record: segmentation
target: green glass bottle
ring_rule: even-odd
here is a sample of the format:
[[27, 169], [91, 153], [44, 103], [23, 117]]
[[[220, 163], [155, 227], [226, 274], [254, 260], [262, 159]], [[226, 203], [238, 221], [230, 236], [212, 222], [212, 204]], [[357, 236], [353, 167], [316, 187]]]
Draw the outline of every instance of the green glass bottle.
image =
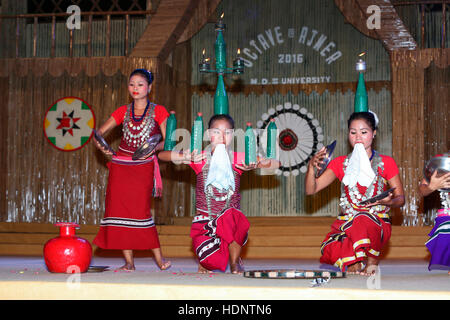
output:
[[226, 44], [224, 39], [222, 30], [219, 30], [217, 33], [215, 44], [214, 46], [215, 50], [216, 66], [216, 70], [220, 73], [224, 72], [226, 68]]
[[223, 35], [223, 29], [217, 29], [217, 34], [215, 44], [216, 69], [218, 73], [218, 77], [215, 95], [214, 98], [214, 114], [229, 114], [229, 107], [228, 98], [225, 86], [223, 74], [226, 68], [226, 44]]
[[271, 119], [271, 120], [267, 128], [267, 158], [270, 159], [276, 159], [276, 151], [277, 127], [274, 119]]
[[247, 125], [245, 133], [245, 164], [248, 165], [252, 163], [256, 163], [257, 162], [256, 157], [256, 139], [252, 126], [251, 122], [247, 122]]
[[166, 136], [164, 146], [164, 150], [172, 151], [175, 146], [176, 141], [175, 140], [175, 132], [177, 124], [177, 121], [175, 115], [175, 111], [171, 111], [169, 116], [167, 120], [166, 131]]
[[229, 115], [229, 107], [228, 98], [225, 86], [223, 74], [219, 74], [218, 76], [217, 85], [214, 98], [214, 115], [223, 114]]
[[368, 98], [364, 80], [364, 76], [362, 72], [360, 72], [359, 75], [357, 87], [355, 96], [354, 111], [355, 112], [367, 112], [368, 110]]
[[198, 114], [197, 112], [197, 117], [194, 122], [192, 129], [191, 136], [191, 151], [192, 153], [195, 149], [196, 150], [198, 154], [202, 152], [203, 132], [204, 131], [202, 114], [200, 111]]

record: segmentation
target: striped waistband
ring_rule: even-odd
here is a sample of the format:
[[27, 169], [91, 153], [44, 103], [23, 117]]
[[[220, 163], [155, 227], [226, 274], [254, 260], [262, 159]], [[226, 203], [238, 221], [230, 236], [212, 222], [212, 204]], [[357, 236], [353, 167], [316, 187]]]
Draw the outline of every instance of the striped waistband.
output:
[[208, 222], [212, 220], [216, 217], [215, 215], [211, 216], [199, 214], [193, 217], [192, 223], [203, 223]]
[[[337, 218], [339, 220], [347, 221], [353, 219], [354, 215], [348, 214], [344, 214], [342, 213], [338, 215]], [[389, 214], [385, 213], [381, 213], [379, 214], [373, 214], [371, 215], [376, 216], [380, 218], [386, 222], [389, 222], [390, 224], [390, 218]], [[365, 213], [367, 213], [366, 211]], [[369, 214], [371, 214], [370, 212]]]

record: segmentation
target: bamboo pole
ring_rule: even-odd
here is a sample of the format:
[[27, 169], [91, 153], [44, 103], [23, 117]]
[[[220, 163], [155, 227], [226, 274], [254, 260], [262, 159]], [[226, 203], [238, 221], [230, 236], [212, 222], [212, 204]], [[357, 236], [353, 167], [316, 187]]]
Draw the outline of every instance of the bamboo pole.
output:
[[447, 46], [445, 45], [446, 41], [446, 5], [444, 2], [442, 5], [442, 29], [441, 44], [441, 48], [443, 49]]
[[38, 17], [34, 17], [33, 30], [33, 57], [36, 57], [37, 53], [37, 29]]
[[20, 33], [19, 22], [19, 18], [16, 18], [16, 30], [15, 53], [15, 57], [18, 58], [19, 56], [19, 39]]
[[425, 47], [425, 6], [423, 3], [421, 6], [421, 48], [424, 49]]
[[52, 36], [51, 43], [51, 57], [54, 58], [55, 56], [55, 49], [56, 31], [56, 16], [52, 16], [52, 23], [51, 38]]
[[72, 29], [70, 30], [69, 31], [69, 57], [73, 58], [73, 29]]
[[[142, 10], [140, 11], [114, 11], [92, 12], [93, 11], [85, 12], [80, 12], [80, 16], [89, 16], [93, 15], [100, 16], [104, 16], [127, 15], [125, 14], [134, 15], [150, 15], [155, 14], [155, 10]], [[64, 17], [69, 16], [73, 13], [67, 13], [55, 13], [33, 14], [22, 14], [12, 15], [0, 14], [0, 18], [11, 19], [21, 18], [22, 19], [27, 19], [36, 17], [40, 18], [51, 17]]]
[[88, 21], [88, 36], [87, 43], [88, 57], [91, 57], [92, 55], [92, 29], [93, 15], [90, 15]]
[[105, 55], [106, 57], [110, 57], [110, 53], [111, 47], [110, 42], [111, 44], [111, 15], [107, 15], [107, 23], [106, 40], [106, 51]]
[[125, 36], [124, 41], [125, 53], [124, 51], [125, 56], [128, 56], [129, 52], [129, 18], [129, 14], [125, 15]]

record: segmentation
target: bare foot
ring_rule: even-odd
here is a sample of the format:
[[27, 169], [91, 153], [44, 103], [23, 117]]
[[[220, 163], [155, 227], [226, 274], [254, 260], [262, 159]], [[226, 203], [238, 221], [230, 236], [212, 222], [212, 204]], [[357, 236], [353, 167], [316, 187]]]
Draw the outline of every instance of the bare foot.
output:
[[165, 270], [171, 267], [171, 262], [169, 261], [166, 261], [158, 263], [158, 267], [162, 270]]
[[245, 271], [244, 268], [243, 263], [240, 257], [237, 262], [234, 263], [230, 263], [230, 269], [232, 274], [241, 274]]
[[200, 264], [198, 266], [198, 273], [204, 274], [209, 273], [213, 273], [212, 271], [205, 268]]
[[360, 275], [364, 267], [364, 263], [362, 262], [358, 262], [348, 266], [346, 272], [348, 274], [355, 274]]
[[370, 276], [376, 273], [378, 268], [379, 261], [376, 259], [372, 257], [369, 257], [367, 261], [367, 265], [365, 269], [360, 272], [360, 274], [366, 276]]
[[135, 271], [135, 266], [131, 264], [127, 263], [121, 267], [116, 269], [118, 271]]
[[166, 262], [164, 259], [160, 248], [155, 248], [151, 250], [153, 251], [154, 258], [158, 266], [161, 270], [165, 270], [169, 268], [171, 266], [171, 262], [169, 261]]

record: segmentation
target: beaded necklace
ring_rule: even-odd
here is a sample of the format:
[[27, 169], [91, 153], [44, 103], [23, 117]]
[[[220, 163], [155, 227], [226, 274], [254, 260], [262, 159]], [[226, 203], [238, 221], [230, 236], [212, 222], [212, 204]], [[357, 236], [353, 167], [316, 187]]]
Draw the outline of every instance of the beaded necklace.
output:
[[150, 101], [148, 99], [147, 102], [144, 112], [141, 116], [140, 119], [136, 119], [135, 116], [134, 110], [135, 110], [134, 105], [134, 101], [133, 100], [131, 108], [132, 114], [132, 118], [135, 122], [139, 122], [143, 119], [147, 112], [150, 105]]
[[146, 108], [142, 116], [138, 119], [135, 118], [134, 111], [134, 102], [129, 105], [126, 112], [123, 124], [123, 129], [124, 139], [128, 145], [136, 148], [142, 145], [149, 137], [156, 123], [153, 117], [155, 106], [155, 104], [148, 102]]

